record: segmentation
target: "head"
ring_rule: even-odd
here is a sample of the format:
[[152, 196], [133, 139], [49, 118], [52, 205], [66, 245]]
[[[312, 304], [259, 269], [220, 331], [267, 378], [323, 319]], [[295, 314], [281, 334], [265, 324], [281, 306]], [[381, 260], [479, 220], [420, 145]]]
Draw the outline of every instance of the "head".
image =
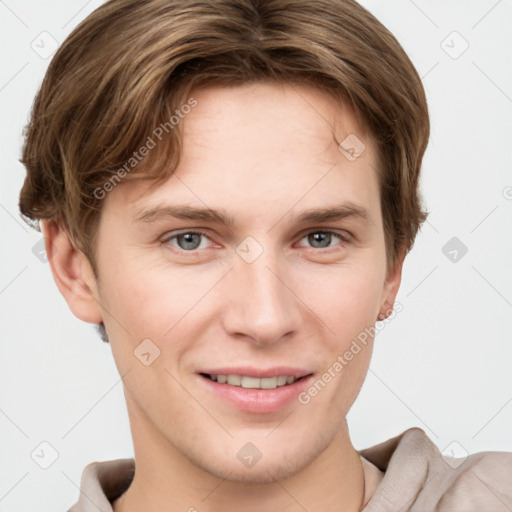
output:
[[[165, 439], [195, 464], [219, 476], [255, 481], [296, 473], [334, 440], [364, 380], [371, 356], [372, 338], [345, 364], [339, 360], [363, 331], [391, 312], [400, 283], [403, 260], [425, 218], [418, 189], [421, 163], [430, 133], [427, 106], [420, 78], [399, 43], [372, 15], [352, 0], [290, 1], [220, 0], [200, 2], [112, 0], [95, 11], [73, 31], [54, 56], [34, 104], [21, 159], [28, 172], [19, 201], [23, 216], [42, 223], [50, 264], [60, 290], [77, 318], [103, 326], [123, 380], [131, 419], [146, 430], [146, 440]], [[328, 372], [330, 381], [307, 400], [294, 399], [274, 409], [255, 411], [255, 404], [238, 407], [214, 392], [206, 373], [240, 367], [302, 373], [306, 387], [295, 386], [304, 393]], [[248, 470], [235, 455], [249, 441], [264, 454], [263, 463]], [[320, 215], [322, 209], [338, 209], [337, 216]], [[270, 437], [268, 430], [290, 415]]]

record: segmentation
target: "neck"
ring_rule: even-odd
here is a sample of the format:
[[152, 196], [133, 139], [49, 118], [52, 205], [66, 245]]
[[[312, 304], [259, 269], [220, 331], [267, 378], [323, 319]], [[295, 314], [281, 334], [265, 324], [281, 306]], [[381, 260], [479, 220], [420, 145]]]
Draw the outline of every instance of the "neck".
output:
[[216, 476], [194, 463], [165, 438], [149, 421], [142, 411], [132, 403], [128, 407], [133, 438], [136, 470], [134, 478], [128, 490], [112, 504], [114, 512], [135, 512], [141, 510], [148, 512], [159, 512], [163, 510], [197, 512], [233, 512], [241, 510], [248, 512], [268, 512], [278, 510], [289, 512], [302, 512], [306, 510], [324, 510], [328, 512], [359, 512], [368, 500], [369, 489], [365, 487], [365, 468], [358, 453], [351, 444], [346, 421], [323, 452], [299, 472], [280, 480], [272, 479], [267, 483], [238, 482]]

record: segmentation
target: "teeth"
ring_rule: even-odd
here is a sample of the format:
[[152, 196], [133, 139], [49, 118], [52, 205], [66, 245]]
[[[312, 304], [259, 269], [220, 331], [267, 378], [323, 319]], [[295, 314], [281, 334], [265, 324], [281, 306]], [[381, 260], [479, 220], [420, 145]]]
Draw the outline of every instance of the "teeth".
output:
[[237, 375], [231, 375], [227, 376], [227, 383], [231, 385], [240, 386], [241, 386], [242, 377]]
[[261, 389], [275, 389], [277, 386], [277, 377], [272, 377], [274, 378], [263, 378], [259, 380], [261, 380], [261, 384], [260, 385]]
[[[261, 380], [263, 380], [259, 378], [255, 378], [244, 376], [241, 379], [241, 386], [245, 388], [250, 388], [252, 389], [257, 388], [261, 388]], [[228, 376], [228, 380], [229, 382], [229, 378]]]
[[277, 377], [277, 386], [282, 386], [286, 384], [287, 384], [287, 377], [285, 376], [281, 376]]
[[209, 374], [210, 379], [216, 382], [224, 384], [226, 383], [230, 385], [251, 389], [273, 389], [289, 384], [291, 384], [297, 380], [295, 377], [289, 376], [280, 376], [268, 378], [255, 378], [247, 376], [233, 375], [217, 375]]

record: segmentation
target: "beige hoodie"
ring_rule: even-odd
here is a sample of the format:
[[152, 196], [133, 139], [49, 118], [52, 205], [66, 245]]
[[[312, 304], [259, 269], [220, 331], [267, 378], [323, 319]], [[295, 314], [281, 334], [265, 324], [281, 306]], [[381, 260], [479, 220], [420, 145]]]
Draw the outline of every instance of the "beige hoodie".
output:
[[[439, 450], [422, 429], [414, 427], [393, 438], [371, 447], [359, 451], [365, 468], [365, 505], [361, 512], [512, 512], [512, 452], [481, 452], [470, 455], [466, 458], [453, 458], [443, 457]], [[80, 500], [67, 512], [113, 512], [111, 503], [129, 487], [134, 475], [134, 459], [118, 459], [113, 461], [94, 462], [86, 466], [82, 474]]]

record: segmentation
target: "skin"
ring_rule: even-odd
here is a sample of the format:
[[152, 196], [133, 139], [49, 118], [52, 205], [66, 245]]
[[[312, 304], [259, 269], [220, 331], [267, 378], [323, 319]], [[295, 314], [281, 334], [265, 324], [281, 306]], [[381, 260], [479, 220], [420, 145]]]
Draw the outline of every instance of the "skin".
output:
[[[51, 221], [43, 222], [48, 254], [55, 280], [73, 313], [83, 321], [105, 324], [116, 364], [123, 379], [137, 468], [132, 486], [114, 505], [115, 512], [176, 510], [221, 511], [358, 511], [375, 490], [364, 487], [365, 469], [351, 442], [345, 417], [360, 391], [370, 363], [373, 339], [306, 405], [296, 400], [278, 412], [260, 414], [242, 411], [207, 390], [198, 372], [202, 368], [240, 365], [261, 368], [284, 365], [309, 369], [318, 378], [347, 350], [358, 334], [375, 324], [379, 313], [392, 308], [400, 283], [403, 254], [388, 274], [376, 168], [378, 160], [373, 143], [346, 108], [314, 88], [260, 83], [231, 88], [218, 86], [193, 92], [198, 104], [184, 119], [184, 155], [175, 173], [164, 184], [148, 193], [144, 180], [120, 183], [105, 197], [96, 246], [98, 281], [94, 277], [86, 257], [71, 245], [64, 231]], [[179, 204], [225, 210], [235, 219], [231, 228], [201, 220], [181, 220], [162, 215], [142, 222], [135, 219], [152, 207]], [[305, 210], [351, 203], [368, 212], [366, 220], [356, 216], [320, 223], [297, 223], [296, 217]], [[367, 147], [353, 162], [341, 153], [330, 126], [333, 122], [337, 142], [354, 133]], [[150, 339], [160, 349], [160, 356], [146, 367], [133, 353], [143, 339]], [[264, 250], [256, 260], [249, 264], [235, 250], [250, 235]], [[263, 454], [252, 468], [241, 463], [236, 453], [249, 441]], [[207, 234], [186, 239], [171, 236], [201, 229]], [[331, 238], [317, 240], [310, 234], [335, 231]]]

